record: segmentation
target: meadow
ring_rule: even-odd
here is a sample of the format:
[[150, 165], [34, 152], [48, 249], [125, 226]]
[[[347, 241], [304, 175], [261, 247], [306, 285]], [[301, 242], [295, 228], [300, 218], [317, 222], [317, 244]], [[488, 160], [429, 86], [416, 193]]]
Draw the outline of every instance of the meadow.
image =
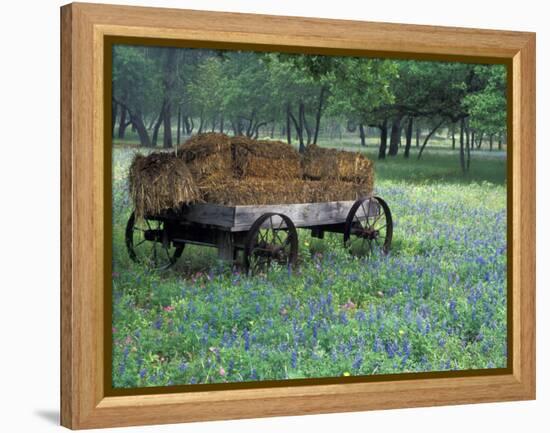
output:
[[369, 147], [366, 152], [374, 158], [376, 169], [375, 192], [389, 203], [395, 221], [391, 254], [367, 259], [350, 256], [343, 247], [341, 235], [327, 235], [324, 240], [313, 239], [306, 230], [299, 230], [300, 266], [293, 274], [279, 267], [264, 275], [248, 277], [218, 260], [214, 249], [187, 245], [177, 265], [165, 272], [153, 272], [129, 261], [124, 242], [124, 228], [132, 207], [127, 194], [127, 170], [135, 149], [121, 146], [113, 149], [113, 387], [118, 388], [289, 379], [496, 368], [507, 366], [506, 287], [506, 218], [505, 153], [473, 151], [471, 173], [465, 177], [460, 171], [457, 153], [429, 147], [420, 161], [406, 160], [400, 155], [382, 162], [375, 159], [376, 149]]

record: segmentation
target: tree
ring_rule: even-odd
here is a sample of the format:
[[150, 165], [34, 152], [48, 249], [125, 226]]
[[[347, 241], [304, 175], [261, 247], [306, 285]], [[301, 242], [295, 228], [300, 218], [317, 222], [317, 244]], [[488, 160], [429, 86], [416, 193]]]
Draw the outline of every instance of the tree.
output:
[[222, 72], [226, 79], [221, 83], [223, 87], [223, 106], [227, 113], [235, 135], [246, 135], [250, 137], [257, 136], [261, 127], [265, 125], [271, 120], [272, 114], [270, 108], [274, 102], [270, 96], [269, 85], [269, 72], [263, 59], [254, 52], [229, 52], [224, 55]]
[[329, 87], [329, 76], [332, 71], [334, 61], [332, 57], [289, 54], [270, 54], [263, 57], [264, 61], [268, 65], [270, 81], [270, 90], [273, 97], [270, 104], [274, 117], [273, 121], [281, 121], [286, 122], [285, 130], [289, 144], [292, 138], [291, 131], [293, 127], [298, 139], [300, 152], [305, 151], [305, 144], [317, 143], [320, 129], [321, 119], [327, 105], [327, 100], [330, 92]]
[[472, 129], [478, 132], [481, 144], [483, 135], [489, 136], [490, 148], [492, 151], [493, 137], [503, 135], [506, 131], [506, 70], [504, 66], [500, 65], [477, 65], [474, 69], [479, 81], [483, 83], [482, 88], [477, 91], [467, 94], [463, 100], [463, 107], [469, 114], [469, 122]]
[[[441, 125], [448, 119], [454, 122], [462, 115], [462, 101], [467, 89], [466, 83], [471, 66], [463, 63], [413, 61], [409, 60], [395, 61], [398, 69], [397, 76], [390, 82], [390, 87], [395, 97], [394, 103], [385, 109], [392, 120], [392, 130], [389, 155], [393, 156], [397, 155], [402, 126], [401, 123], [403, 118], [414, 119], [422, 117], [428, 119], [438, 119], [433, 121], [429, 132], [421, 146], [417, 157], [420, 158], [429, 140]], [[408, 143], [412, 142], [412, 127], [406, 130]], [[406, 149], [410, 150], [410, 143]], [[407, 150], [404, 157], [408, 157]]]
[[381, 140], [379, 158], [385, 158], [386, 150], [388, 107], [396, 100], [390, 88], [390, 80], [396, 77], [397, 69], [395, 61], [363, 58], [341, 57], [330, 78], [330, 95], [328, 101], [329, 112], [334, 115], [345, 115], [349, 119], [360, 124], [374, 125], [381, 130]]
[[196, 112], [200, 113], [201, 122], [204, 128], [205, 118], [211, 119], [213, 130], [219, 117], [221, 126], [221, 117], [226, 107], [224, 95], [228, 80], [225, 75], [223, 68], [223, 60], [219, 57], [208, 57], [198, 64], [193, 78], [188, 84], [186, 88], [188, 97], [191, 105]]
[[150, 56], [145, 47], [134, 47], [118, 45], [113, 48], [113, 99], [120, 107], [122, 111], [126, 110], [130, 117], [130, 121], [138, 133], [141, 145], [151, 147], [151, 141], [146, 127], [144, 123], [144, 116], [157, 100], [160, 89], [159, 71], [156, 64]]

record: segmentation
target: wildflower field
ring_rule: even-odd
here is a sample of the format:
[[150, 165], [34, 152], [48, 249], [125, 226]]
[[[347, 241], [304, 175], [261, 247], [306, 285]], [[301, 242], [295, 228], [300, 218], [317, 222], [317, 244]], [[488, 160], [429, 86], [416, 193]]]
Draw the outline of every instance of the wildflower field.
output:
[[127, 194], [126, 174], [134, 151], [128, 148], [113, 149], [113, 384], [115, 388], [365, 375], [412, 372], [499, 368], [506, 366], [506, 217], [505, 156], [497, 152], [477, 152], [473, 154], [471, 174], [465, 178], [461, 173], [456, 154], [429, 148], [421, 161], [399, 157], [376, 162], [375, 191], [389, 203], [395, 223], [391, 254], [363, 259], [350, 256], [343, 248], [341, 235], [326, 235], [324, 240], [313, 239], [307, 231], [299, 230], [300, 266], [294, 274], [277, 267], [264, 276], [246, 277], [217, 260], [215, 249], [187, 245], [177, 265], [165, 272], [153, 272], [131, 262], [125, 248], [124, 229], [132, 207]]

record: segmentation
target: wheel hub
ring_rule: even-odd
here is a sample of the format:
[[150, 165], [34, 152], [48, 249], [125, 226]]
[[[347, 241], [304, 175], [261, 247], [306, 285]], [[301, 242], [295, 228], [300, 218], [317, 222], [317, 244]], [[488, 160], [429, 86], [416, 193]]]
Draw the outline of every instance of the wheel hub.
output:
[[369, 227], [370, 228], [362, 229], [358, 229], [354, 230], [354, 234], [358, 237], [364, 239], [370, 240], [374, 240], [378, 238], [379, 236], [379, 230]]
[[258, 245], [259, 248], [254, 252], [257, 256], [273, 258], [282, 258], [284, 255], [284, 250], [283, 246], [276, 244], [270, 244], [262, 243]]
[[152, 241], [161, 242], [163, 239], [164, 230], [153, 229], [149, 229], [151, 230], [145, 230], [144, 233], [144, 238], [148, 241]]

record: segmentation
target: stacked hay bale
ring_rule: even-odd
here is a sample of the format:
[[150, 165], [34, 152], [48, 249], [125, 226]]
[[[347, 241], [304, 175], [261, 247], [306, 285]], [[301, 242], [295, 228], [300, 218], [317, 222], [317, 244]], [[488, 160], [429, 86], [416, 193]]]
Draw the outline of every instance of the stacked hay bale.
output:
[[195, 202], [200, 199], [200, 194], [192, 174], [183, 160], [177, 157], [172, 153], [155, 152], [145, 156], [136, 153], [129, 170], [129, 188], [130, 196], [134, 204], [135, 216], [140, 219], [147, 215], [154, 215], [168, 209], [178, 209], [183, 204]]
[[231, 141], [227, 135], [220, 133], [206, 133], [193, 136], [177, 149], [177, 155], [185, 161], [199, 186], [221, 181], [233, 176], [232, 161]]
[[364, 155], [358, 152], [350, 152], [334, 149], [324, 148], [314, 145], [308, 145], [303, 156], [302, 163], [304, 178], [312, 180], [326, 180], [331, 179], [344, 182], [350, 182], [361, 186], [364, 195], [372, 194], [374, 181], [374, 168], [372, 162]]
[[229, 206], [236, 205], [256, 205], [279, 204], [310, 203], [349, 200], [354, 200], [362, 195], [361, 186], [352, 182], [330, 181], [309, 181], [301, 179], [290, 179], [286, 180], [276, 179], [249, 178], [245, 180], [239, 179], [229, 179], [223, 182], [212, 186], [206, 190], [203, 197], [206, 202]]
[[240, 179], [250, 178], [277, 179], [283, 180], [294, 179], [300, 179], [302, 174], [301, 169], [301, 160], [300, 155], [293, 146], [281, 141], [261, 140], [254, 140], [244, 136], [231, 137], [233, 164], [233, 172], [234, 176]]
[[184, 204], [200, 201], [223, 205], [252, 205], [304, 203], [353, 200], [372, 193], [373, 181], [373, 167], [371, 161], [359, 153], [347, 152], [310, 145], [302, 157], [295, 148], [285, 142], [266, 140], [254, 140], [244, 136], [230, 137], [219, 132], [194, 135], [177, 149], [176, 153], [154, 153], [146, 157], [137, 154], [130, 169], [130, 191], [138, 217], [158, 213], [165, 209], [177, 208]]

